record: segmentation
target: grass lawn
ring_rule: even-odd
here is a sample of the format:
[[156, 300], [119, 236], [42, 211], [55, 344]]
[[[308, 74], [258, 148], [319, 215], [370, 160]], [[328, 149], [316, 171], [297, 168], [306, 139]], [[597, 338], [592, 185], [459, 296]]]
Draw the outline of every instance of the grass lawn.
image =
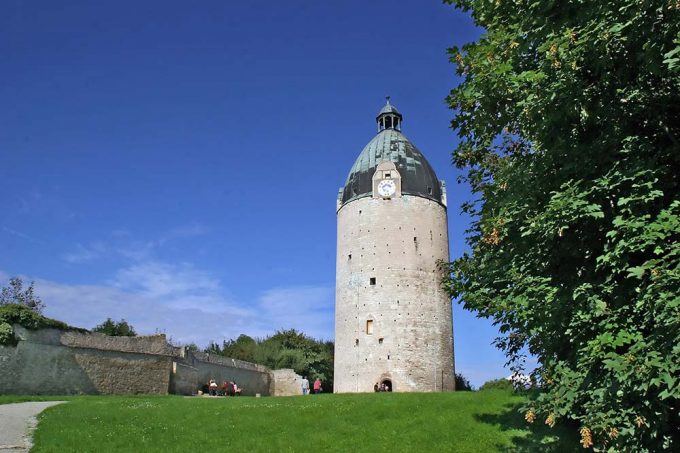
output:
[[546, 444], [549, 439], [544, 433], [531, 436], [516, 408], [524, 398], [504, 391], [485, 391], [429, 394], [400, 394], [322, 395], [269, 398], [240, 397], [236, 398], [187, 398], [176, 396], [140, 396], [136, 397], [106, 396], [72, 397], [68, 403], [47, 409], [40, 417], [40, 423], [34, 438], [34, 452], [105, 451], [163, 452], [262, 451], [353, 451], [390, 452], [415, 451], [422, 452], [571, 451]]

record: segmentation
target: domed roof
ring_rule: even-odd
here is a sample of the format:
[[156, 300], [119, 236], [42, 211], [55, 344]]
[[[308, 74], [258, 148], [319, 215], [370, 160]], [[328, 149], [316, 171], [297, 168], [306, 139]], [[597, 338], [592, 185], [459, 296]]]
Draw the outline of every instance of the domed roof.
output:
[[378, 164], [383, 161], [388, 160], [394, 162], [401, 177], [401, 188], [402, 194], [420, 196], [442, 203], [442, 192], [440, 183], [432, 167], [420, 151], [410, 142], [408, 138], [395, 128], [386, 128], [378, 133], [364, 148], [356, 160], [349, 173], [344, 187], [340, 189], [339, 198], [340, 206], [353, 199], [372, 195], [372, 178]]

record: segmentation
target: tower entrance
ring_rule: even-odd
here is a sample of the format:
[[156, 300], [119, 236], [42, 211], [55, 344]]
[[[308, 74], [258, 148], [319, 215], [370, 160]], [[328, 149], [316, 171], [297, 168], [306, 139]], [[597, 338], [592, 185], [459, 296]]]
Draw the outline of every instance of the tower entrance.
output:
[[385, 387], [385, 391], [392, 392], [393, 390], [393, 385], [391, 380], [389, 379], [383, 379], [381, 382], [381, 388], [383, 384]]

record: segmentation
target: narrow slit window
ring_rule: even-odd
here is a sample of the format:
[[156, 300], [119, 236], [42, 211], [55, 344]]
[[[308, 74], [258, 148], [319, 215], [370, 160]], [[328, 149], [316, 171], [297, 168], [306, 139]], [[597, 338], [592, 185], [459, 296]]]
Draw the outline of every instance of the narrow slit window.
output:
[[348, 260], [351, 260], [352, 259], [352, 255], [350, 254], [348, 254]]
[[373, 333], [373, 320], [367, 320], [366, 323], [366, 334], [368, 335], [372, 335]]
[[357, 339], [359, 338], [355, 339], [355, 346], [358, 346], [359, 344], [359, 339]]
[[390, 172], [386, 172], [384, 176], [385, 178], [389, 178], [391, 177], [391, 173]]
[[375, 286], [376, 284], [376, 279], [375, 277], [371, 277], [369, 282], [371, 286]]

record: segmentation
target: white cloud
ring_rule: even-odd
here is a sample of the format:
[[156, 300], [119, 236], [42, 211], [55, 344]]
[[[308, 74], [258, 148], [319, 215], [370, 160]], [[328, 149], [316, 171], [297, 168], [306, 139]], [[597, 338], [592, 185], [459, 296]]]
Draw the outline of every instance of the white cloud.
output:
[[[243, 333], [258, 337], [269, 335], [280, 329], [294, 328], [316, 338], [333, 338], [333, 297], [332, 288], [306, 286], [270, 289], [252, 301], [236, 301], [214, 276], [189, 264], [176, 265], [155, 261], [136, 263], [118, 270], [109, 282], [95, 285], [76, 285], [35, 278], [36, 292], [46, 304], [45, 315], [79, 327], [91, 328], [110, 317], [115, 320], [126, 319], [141, 334], [165, 333], [178, 343], [194, 342], [203, 346], [212, 340], [219, 342], [225, 339], [234, 338]], [[0, 270], [0, 284], [8, 277]]]
[[85, 263], [101, 257], [106, 253], [116, 254], [133, 261], [140, 261], [151, 260], [155, 252], [169, 242], [180, 239], [199, 236], [207, 234], [209, 229], [196, 221], [188, 224], [175, 227], [159, 235], [157, 239], [144, 241], [134, 239], [129, 231], [122, 229], [113, 230], [106, 241], [97, 241], [85, 246], [77, 243], [75, 250], [61, 256], [64, 260], [72, 264]]
[[98, 241], [84, 247], [82, 244], [77, 244], [76, 251], [63, 255], [63, 259], [69, 263], [74, 264], [88, 262], [100, 257], [108, 250], [106, 246], [102, 241]]
[[138, 292], [146, 296], [155, 298], [176, 295], [207, 294], [217, 293], [220, 289], [219, 281], [205, 272], [197, 270], [188, 264], [172, 265], [165, 263], [152, 261], [136, 264], [118, 271], [115, 278], [112, 282], [113, 286], [124, 290]]
[[334, 337], [334, 297], [333, 288], [321, 287], [299, 286], [300, 287], [277, 288], [266, 291], [259, 299], [258, 304], [260, 311], [266, 320], [277, 329], [293, 328], [315, 338], [322, 339], [330, 339]]

